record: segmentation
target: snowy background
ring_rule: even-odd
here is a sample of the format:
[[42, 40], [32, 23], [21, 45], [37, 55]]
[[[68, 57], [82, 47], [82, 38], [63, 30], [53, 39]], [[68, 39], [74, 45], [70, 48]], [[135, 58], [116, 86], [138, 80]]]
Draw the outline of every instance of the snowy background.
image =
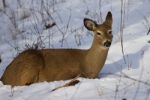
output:
[[[85, 17], [93, 19], [99, 23], [103, 22], [108, 11], [111, 11], [113, 15], [113, 31], [114, 37], [112, 46], [110, 48], [108, 56], [105, 65], [103, 69], [99, 74], [99, 78], [95, 79], [91, 79], [79, 78], [81, 82], [77, 85], [59, 89], [52, 92], [51, 90], [60, 86], [64, 85], [68, 81], [45, 82], [33, 84], [29, 86], [15, 87], [13, 89], [9, 86], [4, 85], [0, 82], [0, 100], [150, 100], [150, 35], [147, 35], [150, 30], [150, 0], [0, 0], [0, 56], [1, 60], [0, 67], [0, 77], [3, 73], [8, 64], [13, 60], [16, 55], [26, 49], [31, 48], [75, 48], [86, 49], [90, 48], [93, 39], [92, 34], [85, 29], [83, 25], [83, 20]], [[124, 55], [123, 57], [121, 43], [121, 38], [123, 38], [123, 47]], [[50, 26], [55, 25], [52, 27]]]

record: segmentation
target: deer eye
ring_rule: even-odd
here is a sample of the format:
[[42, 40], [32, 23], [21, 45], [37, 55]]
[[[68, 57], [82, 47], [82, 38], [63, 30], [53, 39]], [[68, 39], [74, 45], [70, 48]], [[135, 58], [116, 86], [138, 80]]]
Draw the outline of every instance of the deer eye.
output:
[[112, 30], [108, 30], [108, 34], [111, 35], [112, 34]]
[[97, 32], [97, 35], [103, 35], [99, 32]]

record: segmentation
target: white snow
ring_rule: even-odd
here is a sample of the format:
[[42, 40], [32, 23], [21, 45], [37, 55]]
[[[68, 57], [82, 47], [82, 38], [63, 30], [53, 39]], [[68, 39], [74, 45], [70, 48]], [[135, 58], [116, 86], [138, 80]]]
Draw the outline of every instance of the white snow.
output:
[[[147, 42], [150, 41], [150, 35], [147, 35], [148, 28], [150, 27], [150, 0], [123, 0], [125, 3], [125, 12], [126, 10], [125, 19], [125, 24], [123, 36], [123, 43], [125, 56], [125, 62], [121, 50], [120, 35], [120, 18], [121, 0], [56, 0], [6, 0], [6, 9], [2, 3], [2, 0], [0, 0], [0, 58], [3, 60], [0, 64], [0, 77], [3, 73], [8, 64], [12, 61], [17, 54], [21, 52], [28, 47], [31, 47], [38, 42], [40, 42], [39, 48], [74, 48], [87, 49], [91, 46], [92, 38], [91, 33], [86, 30], [83, 26], [83, 17], [91, 18], [95, 20], [100, 22], [105, 19], [105, 17], [108, 11], [111, 11], [113, 15], [113, 32], [114, 36], [113, 43], [110, 49], [105, 65], [103, 69], [99, 74], [99, 78], [95, 79], [78, 78], [81, 82], [74, 86], [62, 88], [52, 92], [53, 89], [63, 85], [71, 80], [61, 81], [36, 83], [29, 86], [23, 86], [11, 88], [11, 86], [4, 85], [0, 82], [0, 100], [126, 100], [150, 100], [150, 56], [150, 43]], [[55, 22], [57, 26], [55, 26], [49, 29], [45, 29], [45, 23], [52, 23]], [[102, 19], [101, 21], [100, 14], [100, 10], [102, 15]], [[66, 40], [62, 40], [63, 34], [65, 39]], [[39, 37], [41, 37], [42, 43], [40, 41]], [[100, 1], [101, 1], [101, 8], [100, 5]]]

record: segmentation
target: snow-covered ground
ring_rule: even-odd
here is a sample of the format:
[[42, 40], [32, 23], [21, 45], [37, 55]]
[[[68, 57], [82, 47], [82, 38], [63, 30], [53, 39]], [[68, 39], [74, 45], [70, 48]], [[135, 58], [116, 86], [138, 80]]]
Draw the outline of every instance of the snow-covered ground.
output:
[[[51, 90], [60, 86], [61, 86], [70, 80], [65, 81], [45, 82], [33, 84], [29, 86], [15, 87], [13, 89], [9, 86], [0, 83], [0, 100], [150, 100], [150, 56], [150, 43], [147, 42], [150, 41], [150, 37], [147, 33], [150, 26], [150, 0], [123, 0], [125, 5], [124, 29], [123, 38], [124, 53], [125, 61], [124, 59], [121, 50], [120, 36], [121, 0], [53, 0], [5, 0], [5, 8], [2, 2], [4, 0], [0, 0], [0, 56], [2, 60], [0, 64], [0, 77], [4, 71], [7, 66], [13, 59], [18, 53], [29, 47], [32, 47], [38, 44], [39, 48], [74, 48], [87, 49], [91, 46], [92, 38], [91, 33], [86, 30], [83, 26], [83, 18], [86, 17], [91, 18], [99, 22], [103, 21], [108, 11], [111, 11], [113, 15], [113, 29], [114, 39], [108, 55], [107, 60], [103, 69], [99, 74], [99, 78], [95, 79], [91, 79], [79, 78], [80, 82], [78, 85], [62, 88], [52, 92]], [[44, 25], [55, 23], [57, 24], [55, 26], [47, 29]]]

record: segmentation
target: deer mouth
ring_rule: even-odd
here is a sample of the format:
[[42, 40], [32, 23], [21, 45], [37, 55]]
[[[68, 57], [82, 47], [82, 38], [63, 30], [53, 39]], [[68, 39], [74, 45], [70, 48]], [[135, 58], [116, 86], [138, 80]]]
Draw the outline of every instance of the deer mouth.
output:
[[110, 41], [106, 41], [105, 43], [104, 41], [104, 47], [109, 48], [111, 46], [111, 42]]

